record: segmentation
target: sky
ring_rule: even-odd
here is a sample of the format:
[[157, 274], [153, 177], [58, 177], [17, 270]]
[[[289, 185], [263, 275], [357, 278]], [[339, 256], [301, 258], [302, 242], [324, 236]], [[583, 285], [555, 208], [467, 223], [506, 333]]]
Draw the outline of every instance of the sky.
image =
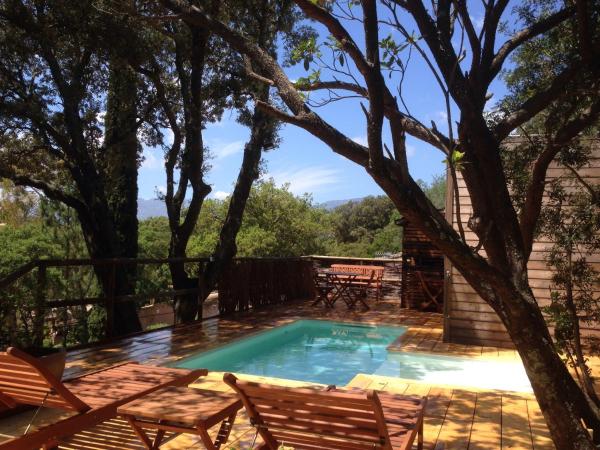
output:
[[[263, 179], [273, 179], [278, 186], [289, 182], [289, 189], [296, 195], [311, 194], [315, 203], [384, 194], [363, 168], [334, 153], [330, 148], [306, 131], [295, 126], [285, 124], [280, 131], [281, 143], [279, 147], [264, 153]], [[243, 147], [249, 135], [249, 129], [237, 123], [235, 111], [227, 111], [219, 122], [208, 125], [203, 134], [205, 144], [209, 147], [212, 155], [210, 162], [212, 167], [205, 179], [213, 187], [209, 197], [223, 199], [232, 191], [242, 159]], [[403, 85], [403, 96], [411, 114], [428, 126], [433, 120], [441, 131], [447, 132], [447, 116], [441, 92], [425, 62], [414, 52], [411, 57], [410, 64]], [[366, 145], [366, 128], [364, 115], [357, 99], [347, 99], [314, 109], [320, 116], [356, 142]], [[444, 155], [427, 144], [407, 136], [407, 152], [410, 171], [413, 178], [428, 181], [434, 176], [445, 172]], [[157, 192], [164, 191], [165, 179], [162, 150], [145, 147], [144, 158], [139, 174], [139, 197], [147, 199], [156, 198]], [[474, 8], [470, 13], [476, 28], [481, 28], [483, 13], [475, 2], [468, 2]], [[488, 107], [504, 95], [505, 89], [502, 82], [495, 82], [491, 89], [494, 95]], [[301, 64], [285, 70], [292, 81], [307, 74]], [[361, 24], [351, 23], [349, 30], [357, 42], [362, 42]], [[328, 35], [318, 24], [312, 23], [319, 33], [321, 42]], [[387, 122], [384, 126], [384, 139], [391, 148], [389, 129]], [[393, 75], [388, 84], [394, 93], [399, 79]], [[391, 30], [381, 27], [381, 37], [385, 37]], [[332, 78], [324, 71], [321, 76], [322, 81]], [[391, 35], [398, 43], [401, 39], [397, 32]], [[417, 29], [408, 21], [409, 32]], [[468, 55], [465, 64], [470, 61]], [[452, 113], [457, 114], [454, 107]]]

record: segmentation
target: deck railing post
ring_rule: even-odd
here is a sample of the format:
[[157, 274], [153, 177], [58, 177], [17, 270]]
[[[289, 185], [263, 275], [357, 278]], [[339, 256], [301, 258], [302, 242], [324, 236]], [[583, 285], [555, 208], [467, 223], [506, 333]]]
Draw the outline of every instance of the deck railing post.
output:
[[36, 347], [42, 347], [44, 338], [44, 328], [45, 306], [45, 294], [47, 283], [47, 267], [45, 261], [39, 261], [38, 266], [36, 287], [34, 312], [33, 327], [33, 345]]
[[108, 268], [109, 272], [108, 277], [108, 289], [106, 301], [106, 337], [112, 337], [114, 334], [114, 313], [115, 307], [116, 285], [116, 260], [111, 260]]

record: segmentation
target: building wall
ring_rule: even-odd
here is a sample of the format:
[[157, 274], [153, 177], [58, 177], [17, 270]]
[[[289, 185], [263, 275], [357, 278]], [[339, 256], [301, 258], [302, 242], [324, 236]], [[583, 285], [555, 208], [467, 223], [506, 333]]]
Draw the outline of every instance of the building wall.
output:
[[[480, 298], [446, 257], [445, 263], [446, 275], [446, 307], [445, 340], [449, 342], [504, 347], [509, 348], [513, 346], [504, 326], [490, 306]], [[545, 263], [546, 250], [553, 244], [546, 240], [541, 239], [534, 242], [533, 249], [528, 266], [530, 285], [541, 307], [550, 304], [550, 292], [552, 272]], [[472, 213], [470, 198], [462, 176], [458, 173], [458, 182], [461, 218], [469, 246], [475, 246], [478, 240], [475, 234], [467, 229], [467, 222]], [[600, 184], [600, 139], [586, 140], [592, 148], [592, 155], [588, 165], [579, 171], [579, 175], [588, 182], [596, 185]], [[458, 230], [454, 205], [452, 184], [449, 177], [446, 210], [446, 217], [453, 222], [454, 228]], [[563, 175], [569, 169], [553, 164], [548, 170], [547, 181]], [[588, 259], [600, 271], [600, 253]], [[598, 328], [584, 326], [583, 333], [598, 334]], [[481, 252], [485, 257], [485, 252]]]

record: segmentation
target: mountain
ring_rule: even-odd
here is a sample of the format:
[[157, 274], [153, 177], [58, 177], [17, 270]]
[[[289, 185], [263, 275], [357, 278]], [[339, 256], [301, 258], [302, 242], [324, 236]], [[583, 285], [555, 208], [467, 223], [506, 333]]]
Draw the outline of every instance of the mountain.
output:
[[362, 198], [353, 198], [355, 199], [336, 200], [332, 200], [319, 204], [318, 206], [329, 211], [333, 210], [342, 205], [346, 203], [353, 202], [359, 202], [364, 199]]
[[[141, 220], [147, 219], [153, 217], [166, 217], [167, 215], [164, 201], [156, 199], [146, 199], [138, 198], [138, 219]], [[331, 211], [344, 204], [350, 202], [359, 202], [364, 198], [353, 198], [355, 199], [332, 200], [316, 205], [319, 207]]]
[[144, 199], [138, 198], [138, 219], [143, 220], [152, 217], [167, 217], [166, 207], [164, 201], [156, 199]]

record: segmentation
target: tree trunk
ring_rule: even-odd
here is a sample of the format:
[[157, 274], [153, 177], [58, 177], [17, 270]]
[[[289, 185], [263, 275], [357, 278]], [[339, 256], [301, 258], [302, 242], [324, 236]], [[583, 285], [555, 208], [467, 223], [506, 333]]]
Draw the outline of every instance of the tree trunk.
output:
[[[104, 171], [106, 197], [115, 233], [115, 241], [114, 252], [109, 257], [136, 258], [138, 253], [137, 186], [137, 172], [140, 147], [137, 138], [137, 77], [134, 71], [123, 61], [113, 58], [110, 63], [110, 73], [105, 126], [106, 130], [103, 159], [102, 163]], [[137, 313], [137, 307], [133, 301], [115, 303], [114, 326], [115, 335], [120, 335], [140, 331], [141, 326]], [[135, 293], [136, 264], [118, 267], [114, 290], [116, 296]]]
[[[274, 138], [275, 120], [256, 107], [252, 117], [252, 126], [250, 139], [245, 146], [243, 159], [234, 190], [231, 197], [226, 218], [220, 232], [220, 236], [212, 259], [207, 265], [199, 281], [200, 295], [200, 302], [204, 301], [216, 286], [222, 269], [228, 265], [237, 253], [236, 238], [242, 223], [243, 216], [253, 183], [257, 180], [260, 174], [259, 167], [263, 148], [268, 147]], [[257, 97], [263, 101], [267, 101], [269, 97], [269, 88], [262, 85]]]
[[588, 427], [598, 428], [598, 418], [594, 417], [581, 390], [556, 352], [543, 317], [528, 287], [521, 295], [520, 301], [516, 302], [512, 299], [513, 306], [500, 315], [522, 359], [539, 404], [547, 423], [554, 442], [558, 449], [594, 449], [588, 433], [582, 424], [580, 418], [584, 418]]

